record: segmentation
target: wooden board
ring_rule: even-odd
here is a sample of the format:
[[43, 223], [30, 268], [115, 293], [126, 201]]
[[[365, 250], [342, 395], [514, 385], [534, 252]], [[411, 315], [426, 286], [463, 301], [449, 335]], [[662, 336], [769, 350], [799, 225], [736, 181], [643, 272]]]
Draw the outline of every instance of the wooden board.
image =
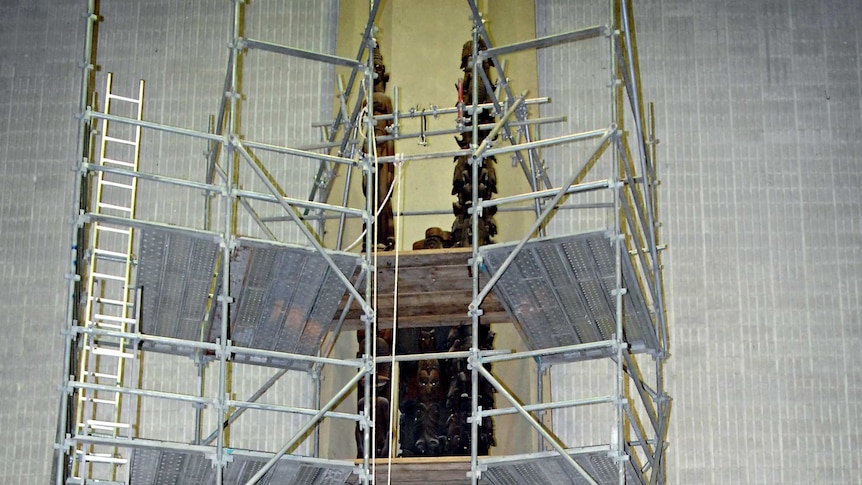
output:
[[[415, 484], [436, 485], [461, 485], [470, 483], [468, 476], [471, 468], [470, 463], [470, 457], [433, 457], [411, 458], [392, 458], [392, 475], [391, 483], [405, 485]], [[388, 484], [388, 477], [389, 467], [386, 459], [377, 459], [376, 464], [376, 479], [374, 483]], [[348, 479], [347, 484], [357, 484], [361, 483], [358, 476], [354, 474]], [[357, 461], [358, 466], [362, 461]]]
[[[473, 254], [469, 247], [449, 249], [425, 250], [401, 252], [398, 256], [397, 298], [398, 302], [398, 325], [403, 328], [437, 326], [466, 325], [472, 323], [467, 311], [472, 300], [472, 281], [470, 260]], [[391, 328], [395, 305], [396, 276], [396, 258], [394, 252], [382, 252], [377, 254], [378, 328]], [[491, 323], [506, 322], [510, 320], [503, 307], [491, 292], [481, 304], [484, 322]], [[360, 306], [354, 301], [348, 312], [344, 329], [354, 330], [362, 327]], [[347, 301], [345, 296], [335, 317], [339, 317]], [[485, 275], [480, 274], [480, 289], [488, 279]]]

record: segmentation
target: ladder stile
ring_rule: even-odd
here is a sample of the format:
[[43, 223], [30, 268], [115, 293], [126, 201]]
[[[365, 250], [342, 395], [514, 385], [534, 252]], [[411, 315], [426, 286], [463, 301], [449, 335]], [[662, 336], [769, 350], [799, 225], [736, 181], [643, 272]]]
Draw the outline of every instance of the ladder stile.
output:
[[[134, 231], [132, 227], [118, 227], [117, 223], [109, 225], [96, 219], [90, 222], [87, 247], [89, 256], [86, 268], [86, 297], [83, 303], [84, 323], [88, 328], [125, 334], [136, 329], [135, 294], [133, 283], [133, 261]], [[117, 438], [130, 436], [132, 414], [123, 415], [121, 405], [127, 362], [137, 357], [134, 347], [128, 338], [97, 332], [83, 332], [77, 379], [81, 384], [102, 384], [96, 388], [79, 387], [77, 391], [76, 433], [83, 436], [94, 435]], [[119, 469], [129, 463], [117, 446], [109, 447], [110, 451], [80, 442], [76, 446], [73, 476], [85, 483], [112, 483], [122, 476]], [[99, 170], [95, 176], [92, 212], [134, 219], [137, 193], [137, 177], [131, 176], [121, 182], [106, 179], [107, 173]], [[113, 133], [109, 119], [102, 119], [96, 147], [99, 166], [121, 166], [134, 172], [138, 170], [141, 133], [141, 126], [135, 126], [133, 140], [128, 136], [120, 137]], [[124, 104], [131, 107], [138, 121], [143, 119], [143, 81], [141, 81], [137, 99], [112, 93], [112, 74], [108, 72], [104, 102], [104, 114], [111, 114]]]

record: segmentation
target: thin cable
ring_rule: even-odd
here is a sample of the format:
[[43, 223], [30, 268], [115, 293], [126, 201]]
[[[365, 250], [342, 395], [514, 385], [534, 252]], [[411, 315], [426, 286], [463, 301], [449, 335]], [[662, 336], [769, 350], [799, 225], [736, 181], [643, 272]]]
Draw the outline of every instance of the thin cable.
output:
[[371, 408], [372, 412], [372, 418], [371, 449], [371, 454], [375, 458], [372, 462], [372, 476], [376, 483], [376, 454], [377, 380], [377, 372], [376, 363], [378, 350], [377, 345], [378, 323], [378, 312], [379, 280], [377, 271], [378, 263], [378, 233], [376, 229], [377, 217], [381, 209], [379, 202], [379, 178], [377, 162], [378, 157], [375, 130], [373, 126], [370, 133], [371, 139], [372, 161], [373, 187], [372, 192], [373, 196], [375, 217], [367, 225], [366, 231], [371, 225], [375, 229], [372, 234], [372, 248], [367, 248], [372, 250], [374, 273], [372, 289], [372, 299], [374, 311], [372, 322], [372, 335], [366, 335], [366, 338], [372, 338], [372, 354], [373, 360]]
[[[391, 485], [392, 471], [392, 461], [394, 452], [392, 431], [398, 428], [393, 425], [397, 416], [396, 396], [395, 391], [396, 387], [393, 383], [395, 374], [396, 364], [398, 301], [399, 259], [400, 251], [397, 242], [394, 249], [395, 257], [393, 304], [392, 337], [390, 366], [390, 414], [389, 418], [390, 428], [390, 441], [387, 465], [387, 485]], [[399, 162], [396, 154], [395, 168], [396, 172], [392, 186], [398, 186], [395, 199], [395, 213], [401, 213], [401, 209], [405, 192], [401, 189], [403, 173], [402, 168], [403, 162]], [[395, 226], [396, 241], [403, 241], [403, 227], [400, 216], [394, 220]]]
[[[386, 204], [389, 200], [393, 193], [393, 189], [394, 185], [391, 185], [383, 202], [383, 205], [380, 207], [375, 214], [375, 218], [379, 217], [379, 216]], [[366, 229], [363, 230], [356, 240], [343, 250], [346, 251], [350, 251], [358, 245], [362, 241], [364, 236], [366, 233]]]

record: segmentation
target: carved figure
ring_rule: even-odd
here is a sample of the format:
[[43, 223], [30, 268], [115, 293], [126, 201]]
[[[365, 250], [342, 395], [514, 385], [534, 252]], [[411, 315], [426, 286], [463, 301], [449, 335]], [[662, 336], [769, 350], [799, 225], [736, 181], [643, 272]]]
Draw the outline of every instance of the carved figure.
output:
[[[372, 176], [376, 185], [377, 196], [375, 206], [379, 208], [379, 214], [372, 223], [380, 248], [384, 250], [392, 250], [395, 246], [395, 233], [391, 197], [386, 197], [394, 180], [394, 165], [390, 163], [377, 163], [372, 167], [373, 171]], [[376, 117], [382, 115], [391, 115], [393, 111], [392, 100], [385, 92], [389, 77], [378, 44], [373, 51], [374, 67], [374, 80], [372, 98], [372, 115]], [[376, 153], [378, 158], [395, 155], [393, 139], [376, 143]], [[375, 121], [374, 132], [375, 137], [381, 137], [390, 134], [390, 128], [393, 123], [391, 119]], [[365, 152], [368, 157], [372, 154], [372, 147], [365, 146]], [[363, 183], [363, 191], [367, 198], [366, 187], [366, 183]]]
[[419, 390], [418, 396], [417, 415], [421, 431], [415, 443], [415, 449], [420, 454], [436, 455], [440, 453], [445, 445], [445, 436], [440, 433], [441, 400], [440, 385], [440, 369], [439, 362], [435, 359], [421, 360], [418, 365], [417, 379]]
[[[390, 429], [390, 416], [391, 364], [382, 362], [376, 365], [376, 414], [374, 422], [374, 453], [369, 453], [370, 457], [387, 457], [389, 453]], [[390, 355], [391, 331], [380, 331], [377, 338], [377, 356], [385, 356]], [[364, 434], [359, 424], [357, 424], [355, 434], [357, 449], [357, 458], [362, 458], [364, 449]], [[360, 349], [357, 353], [357, 357], [361, 357], [365, 348], [365, 330], [360, 330], [357, 334]], [[364, 397], [359, 397], [357, 404], [357, 409], [362, 410], [365, 402]], [[364, 385], [364, 377], [359, 384], [360, 396]]]
[[[452, 226], [451, 237], [452, 246], [467, 247], [472, 245], [472, 225], [470, 213], [472, 206], [473, 185], [471, 161], [466, 155], [454, 159], [455, 163], [452, 194], [457, 197], [457, 202], [453, 203], [453, 212], [456, 218]], [[474, 79], [472, 65], [473, 41], [469, 40], [462, 47], [460, 67], [464, 73], [463, 79], [457, 83], [459, 112], [466, 113], [466, 106], [472, 105], [473, 83], [477, 83], [479, 104], [490, 103], [492, 99], [486, 87], [483, 79]], [[456, 141], [461, 149], [478, 146], [486, 139], [487, 131], [479, 129], [478, 138], [474, 144], [472, 128], [474, 121], [481, 125], [494, 123], [494, 116], [492, 110], [485, 108], [470, 116], [462, 115], [457, 124], [466, 129]], [[496, 172], [494, 166], [496, 159], [492, 156], [485, 157], [479, 170], [477, 193], [479, 199], [488, 200], [497, 192]], [[496, 207], [491, 207], [484, 210], [478, 222], [478, 240], [480, 245], [489, 244], [497, 233], [497, 227], [493, 217], [496, 212]], [[485, 59], [481, 67], [484, 77], [490, 81], [491, 60]], [[478, 51], [487, 49], [484, 41], [480, 37]]]

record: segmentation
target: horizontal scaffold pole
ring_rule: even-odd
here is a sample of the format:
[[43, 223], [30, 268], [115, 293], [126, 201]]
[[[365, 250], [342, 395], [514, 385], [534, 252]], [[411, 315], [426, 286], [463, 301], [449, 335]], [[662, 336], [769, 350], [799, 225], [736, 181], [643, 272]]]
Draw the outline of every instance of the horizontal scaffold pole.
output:
[[206, 240], [210, 240], [217, 243], [221, 240], [222, 235], [220, 233], [150, 221], [101, 214], [87, 213], [80, 217], [80, 223], [87, 223], [96, 221], [111, 225], [122, 227], [132, 227], [138, 229], [147, 229], [182, 234]]
[[607, 26], [594, 26], [586, 28], [559, 34], [552, 35], [488, 49], [479, 52], [478, 58], [482, 60], [497, 56], [534, 48], [542, 48], [564, 43], [595, 38], [605, 34], [607, 30]]
[[[561, 188], [553, 188], [544, 190], [495, 199], [484, 200], [481, 204], [482, 208], [504, 205], [504, 204], [551, 197], [560, 192]], [[601, 180], [599, 181], [572, 185], [565, 189], [565, 194], [583, 193], [610, 187], [610, 180]]]
[[225, 136], [196, 130], [136, 119], [95, 111], [88, 109], [84, 116], [89, 119], [99, 119], [151, 129], [197, 138], [218, 142], [225, 142]]
[[242, 190], [237, 190], [235, 193], [238, 197], [248, 199], [257, 200], [265, 202], [278, 203], [283, 202], [293, 206], [310, 209], [328, 211], [347, 214], [356, 217], [362, 217], [363, 210], [333, 205], [300, 199], [285, 197], [277, 197], [273, 195], [250, 191]]
[[[460, 110], [456, 107], [432, 108], [418, 110], [414, 108], [408, 111], [389, 114], [374, 115], [374, 120], [394, 120], [396, 117], [400, 119], [407, 118], [436, 117], [439, 115], [458, 114]], [[524, 100], [523, 105], [536, 105], [549, 103], [552, 100], [548, 97], [541, 97], [537, 98], [529, 98]], [[495, 108], [495, 103], [483, 103], [476, 105], [480, 110]], [[333, 122], [330, 121], [319, 121], [312, 123], [313, 127], [325, 126]], [[472, 112], [473, 105], [466, 105], [464, 108], [468, 114]], [[379, 140], [381, 137], [374, 137]]]
[[293, 148], [269, 144], [247, 140], [243, 140], [242, 143], [245, 147], [251, 148], [301, 157], [353, 166], [358, 164], [352, 159], [325, 154], [297, 148]]
[[[527, 232], [500, 266], [496, 273], [494, 273], [481, 291], [476, 296], [470, 305], [470, 310], [473, 311], [479, 308], [482, 302], [501, 278], [503, 274], [509, 267], [531, 237], [554, 210], [557, 205], [566, 194], [566, 189], [574, 184], [575, 180], [580, 176], [580, 171], [571, 176], [567, 182], [561, 185], [561, 190], [560, 188], [549, 203], [548, 203]], [[610, 139], [618, 134], [617, 126], [612, 126], [605, 130], [600, 141], [588, 160], [598, 157], [606, 148]]]
[[333, 271], [334, 275], [343, 283], [347, 291], [355, 297], [362, 307], [365, 313], [372, 311], [371, 306], [342, 272], [323, 247], [317, 237], [305, 223], [295, 209], [285, 201], [280, 198], [279, 190], [261, 169], [258, 162], [238, 139], [232, 139], [232, 144], [253, 171], [277, 200], [279, 204], [293, 221], [312, 246], [316, 249]]
[[[600, 396], [598, 397], [570, 400], [526, 405], [522, 405], [523, 409], [529, 412], [576, 407], [583, 406], [588, 406], [600, 404], [610, 404], [614, 402], [614, 396]], [[498, 416], [499, 415], [517, 414], [519, 410], [513, 407], [508, 408], [501, 408], [488, 410], [479, 412], [479, 418]]]
[[598, 341], [551, 348], [494, 355], [485, 356], [485, 354], [480, 353], [479, 359], [482, 364], [538, 357], [588, 351], [611, 347], [616, 344], [613, 340]]
[[357, 384], [367, 374], [364, 369], [359, 372], [334, 396], [299, 430], [295, 433], [293, 437], [284, 445], [262, 466], [260, 470], [246, 482], [246, 485], [254, 485], [274, 466], [276, 462], [290, 450], [297, 442], [319, 422], [330, 409], [334, 407], [349, 393], [353, 391], [353, 386]]
[[486, 369], [480, 364], [474, 363], [473, 368], [477, 370], [502, 396], [510, 402], [517, 411], [526, 419], [528, 423], [542, 435], [560, 455], [563, 459], [579, 473], [580, 473], [587, 483], [591, 485], [599, 485], [581, 465], [577, 463], [561, 444], [558, 438], [554, 436], [524, 408], [512, 394], [508, 390], [506, 386], [502, 385], [490, 371]]
[[240, 40], [240, 47], [259, 50], [317, 61], [348, 67], [361, 70], [365, 68], [365, 64], [354, 59], [316, 52], [254, 39], [244, 38]]
[[530, 142], [520, 144], [488, 149], [486, 155], [490, 156], [530, 149], [578, 141], [601, 137], [605, 135], [607, 131], [606, 129], [599, 129], [590, 131]]

